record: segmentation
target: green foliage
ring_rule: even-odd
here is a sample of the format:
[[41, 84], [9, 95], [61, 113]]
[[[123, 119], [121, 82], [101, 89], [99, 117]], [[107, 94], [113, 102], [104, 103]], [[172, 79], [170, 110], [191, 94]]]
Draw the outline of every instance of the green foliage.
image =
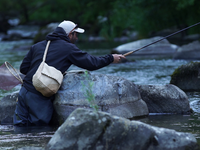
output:
[[[200, 4], [199, 0], [140, 0], [102, 0], [98, 1], [86, 0], [41, 0], [14, 0], [10, 1], [6, 0], [0, 0], [0, 16], [9, 16], [9, 18], [16, 17], [20, 17], [23, 24], [24, 23], [34, 22], [44, 24], [52, 22], [60, 22], [64, 20], [71, 20], [77, 23], [85, 28], [88, 34], [99, 35], [103, 36], [108, 39], [111, 39], [118, 36], [122, 36], [127, 29], [131, 31], [135, 30], [139, 32], [141, 36], [147, 36], [150, 32], [154, 32], [159, 31], [163, 29], [175, 27], [179, 29], [193, 24], [199, 21], [200, 10], [199, 8]], [[200, 27], [195, 27], [191, 29], [190, 28], [189, 33], [196, 33], [200, 32]]]
[[187, 7], [190, 6], [194, 5], [195, 0], [174, 0], [177, 4], [177, 9], [182, 9]]
[[98, 106], [95, 102], [95, 94], [94, 96], [92, 89], [94, 84], [95, 83], [91, 81], [89, 75], [87, 71], [86, 70], [84, 75], [85, 79], [85, 82], [81, 81], [83, 82], [81, 82], [83, 87], [82, 89], [84, 93], [84, 95], [90, 106], [92, 108], [96, 111], [98, 111]]

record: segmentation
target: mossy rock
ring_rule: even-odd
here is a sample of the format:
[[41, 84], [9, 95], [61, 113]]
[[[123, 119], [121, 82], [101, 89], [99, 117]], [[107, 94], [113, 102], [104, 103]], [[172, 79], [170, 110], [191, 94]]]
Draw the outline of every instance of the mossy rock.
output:
[[40, 29], [38, 33], [38, 35], [37, 33], [34, 39], [34, 43], [40, 42], [41, 41], [46, 39], [44, 38], [48, 35], [47, 34], [51, 33], [49, 32], [51, 31], [44, 27]]
[[34, 39], [34, 43], [41, 42], [39, 41], [45, 40], [46, 36], [50, 33], [51, 33], [55, 30], [58, 25], [58, 23], [51, 23], [47, 25], [40, 28], [39, 32], [38, 30], [38, 35], [37, 33]]
[[185, 91], [200, 91], [200, 62], [192, 62], [185, 65], [183, 65], [179, 67], [175, 70], [171, 76], [171, 79], [170, 84], [173, 84], [177, 86], [181, 89]]

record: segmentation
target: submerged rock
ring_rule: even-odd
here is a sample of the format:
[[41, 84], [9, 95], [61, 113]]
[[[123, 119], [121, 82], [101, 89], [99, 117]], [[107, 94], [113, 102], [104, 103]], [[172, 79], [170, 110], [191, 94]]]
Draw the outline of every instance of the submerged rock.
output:
[[177, 132], [173, 130], [151, 126], [141, 122], [137, 121], [130, 121], [124, 118], [113, 116], [107, 113], [103, 112], [95, 112], [90, 110], [82, 109], [76, 109], [58, 129], [50, 140], [45, 149], [51, 150], [55, 150], [87, 149], [96, 149], [100, 150], [111, 149], [119, 150], [123, 149], [127, 150], [131, 150], [135, 149], [140, 150], [175, 150], [192, 149], [194, 150], [198, 148], [197, 142], [194, 136], [189, 133]]
[[87, 85], [87, 82], [93, 82], [94, 84], [92, 88], [92, 91], [95, 96], [95, 102], [98, 106], [100, 111], [108, 112], [114, 115], [126, 118], [131, 118], [135, 117], [148, 115], [148, 109], [146, 104], [141, 98], [137, 86], [130, 81], [120, 77], [103, 75], [89, 75], [89, 80], [85, 78], [84, 74], [72, 73], [70, 74], [66, 74], [64, 78], [62, 86], [58, 92], [54, 101], [54, 105], [56, 114], [54, 117], [56, 122], [59, 118], [59, 124], [63, 123], [71, 113], [73, 111], [77, 108], [87, 108], [91, 110], [90, 105], [86, 99], [85, 94], [82, 83]]
[[177, 86], [184, 91], [200, 91], [200, 62], [192, 62], [185, 65], [183, 65], [179, 67], [175, 70], [171, 76], [170, 84], [173, 84]]
[[166, 85], [139, 85], [138, 87], [142, 98], [146, 103], [148, 107], [149, 111], [149, 113], [165, 113], [182, 114], [186, 114], [190, 113], [190, 107], [188, 98], [186, 94], [180, 89], [177, 86], [170, 84]]

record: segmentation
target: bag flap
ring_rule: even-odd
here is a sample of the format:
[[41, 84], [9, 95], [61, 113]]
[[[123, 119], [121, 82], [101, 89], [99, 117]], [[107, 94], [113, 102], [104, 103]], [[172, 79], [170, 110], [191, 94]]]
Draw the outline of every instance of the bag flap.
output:
[[48, 66], [45, 62], [41, 73], [58, 81], [58, 83], [60, 83], [61, 84], [63, 80], [63, 74], [60, 72], [62, 71], [60, 71], [55, 68], [51, 66]]

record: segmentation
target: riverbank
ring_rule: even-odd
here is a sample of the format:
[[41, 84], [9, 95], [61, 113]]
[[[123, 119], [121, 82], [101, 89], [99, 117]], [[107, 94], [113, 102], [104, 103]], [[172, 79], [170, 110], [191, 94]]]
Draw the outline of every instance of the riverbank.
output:
[[[162, 59], [143, 59], [139, 60], [135, 59], [137, 60], [124, 63], [116, 64], [112, 64], [106, 67], [96, 71], [93, 71], [92, 74], [104, 74], [118, 76], [122, 77], [131, 81], [137, 84], [148, 85], [146, 84], [157, 85], [162, 85], [170, 83], [171, 76], [170, 76], [177, 67], [186, 64], [191, 61], [184, 60]], [[0, 126], [2, 138], [1, 140], [2, 144], [2, 148], [7, 149], [19, 148], [26, 147], [33, 147], [37, 150], [38, 149], [44, 149], [44, 145], [48, 143], [48, 139], [49, 140], [56, 130], [56, 127], [51, 131], [46, 132], [45, 127], [41, 127], [37, 132], [36, 129], [30, 129], [28, 133], [19, 132], [15, 133], [13, 126], [1, 125]], [[199, 117], [200, 119], [199, 113], [195, 113], [187, 116], [183, 115], [175, 115], [149, 116], [145, 118], [136, 119], [142, 122], [152, 125], [160, 127], [164, 127], [177, 130], [176, 131], [193, 133], [199, 144], [200, 142]], [[15, 68], [19, 68], [20, 63], [28, 50], [20, 51], [13, 51], [8, 49], [0, 50], [2, 53], [0, 59], [3, 63], [5, 60], [11, 63]], [[80, 45], [80, 47], [83, 47], [83, 50], [91, 54], [98, 56], [106, 54], [110, 52], [109, 46], [107, 46], [102, 43], [101, 48], [97, 45], [88, 49], [86, 45]], [[198, 102], [200, 99], [200, 93], [196, 92], [187, 93], [190, 103], [194, 102]], [[14, 91], [0, 91], [0, 96], [4, 97], [6, 95]], [[75, 70], [80, 69], [73, 65], [69, 70]], [[21, 45], [19, 41], [14, 41], [17, 42], [13, 45]], [[19, 88], [19, 86], [12, 90], [17, 91]], [[194, 105], [193, 108], [198, 107], [198, 105]], [[11, 43], [7, 42], [8, 47]], [[126, 58], [129, 60], [129, 57]]]

